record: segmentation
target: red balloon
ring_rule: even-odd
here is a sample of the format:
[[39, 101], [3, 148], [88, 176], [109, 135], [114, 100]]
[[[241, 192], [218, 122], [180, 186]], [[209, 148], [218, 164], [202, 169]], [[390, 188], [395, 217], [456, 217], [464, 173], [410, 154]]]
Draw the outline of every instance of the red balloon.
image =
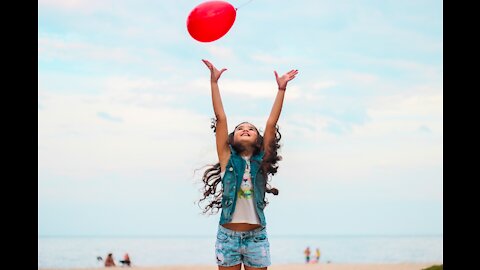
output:
[[187, 19], [187, 28], [190, 35], [196, 40], [202, 42], [210, 42], [218, 39], [225, 35], [231, 29], [236, 17], [236, 10], [232, 5], [224, 1], [207, 1], [195, 7], [190, 13]]

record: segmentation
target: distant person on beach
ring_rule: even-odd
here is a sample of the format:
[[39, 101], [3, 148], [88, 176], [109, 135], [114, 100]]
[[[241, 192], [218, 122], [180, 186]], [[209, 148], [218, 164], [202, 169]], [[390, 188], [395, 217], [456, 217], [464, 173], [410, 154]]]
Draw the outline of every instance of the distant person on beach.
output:
[[315, 251], [316, 259], [316, 263], [319, 263], [320, 257], [320, 253], [321, 255], [320, 250], [319, 248], [316, 248], [316, 253]]
[[[281, 136], [277, 124], [282, 108], [288, 82], [298, 74], [298, 70], [292, 70], [280, 76], [274, 71], [277, 87], [276, 96], [262, 136], [257, 127], [248, 122], [242, 122], [236, 126], [232, 132], [228, 134], [227, 119], [223, 106], [219, 88], [218, 81], [225, 69], [218, 70], [213, 64], [206, 60], [202, 60], [210, 71], [210, 84], [213, 108], [215, 115], [211, 126], [215, 134], [218, 162], [206, 169], [202, 178], [204, 186], [199, 204], [206, 200], [208, 204], [203, 208], [203, 213], [210, 212], [214, 214], [221, 211], [215, 246], [216, 261], [219, 270], [240, 270], [243, 263], [245, 270], [260, 269], [266, 269], [271, 264], [269, 244], [266, 227], [266, 221], [264, 209], [268, 202], [265, 198], [266, 193], [278, 194], [278, 189], [270, 187], [269, 180], [277, 171], [277, 163], [281, 158], [277, 153]], [[248, 110], [249, 104], [240, 104], [237, 100], [238, 107]], [[247, 92], [253, 89], [243, 89]]]
[[306, 263], [309, 263], [310, 261], [310, 253], [311, 255], [310, 247], [307, 247], [304, 251]]
[[123, 260], [120, 260], [120, 263], [122, 263], [122, 265], [131, 266], [131, 263], [128, 253], [125, 253]]
[[112, 267], [116, 266], [114, 260], [113, 261], [113, 257], [112, 253], [109, 253], [106, 258], [105, 261], [104, 265], [106, 266], [104, 267], [110, 267], [114, 266]]

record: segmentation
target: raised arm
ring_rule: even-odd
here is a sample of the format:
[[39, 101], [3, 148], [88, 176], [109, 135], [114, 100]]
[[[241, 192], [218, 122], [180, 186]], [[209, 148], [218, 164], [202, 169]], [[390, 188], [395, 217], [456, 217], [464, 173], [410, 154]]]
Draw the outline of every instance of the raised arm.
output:
[[298, 74], [298, 70], [292, 70], [279, 77], [276, 71], [274, 72], [278, 86], [278, 90], [270, 115], [267, 121], [265, 130], [264, 135], [264, 140], [263, 144], [267, 156], [270, 150], [269, 148], [273, 140], [275, 140], [276, 130], [276, 126], [280, 116], [287, 85], [290, 80], [294, 79], [297, 74]]
[[211, 74], [210, 82], [211, 88], [212, 101], [214, 112], [216, 119], [216, 143], [217, 153], [219, 161], [221, 167], [221, 171], [224, 171], [230, 157], [230, 149], [227, 142], [228, 136], [227, 118], [224, 110], [218, 85], [218, 81], [223, 72], [227, 70], [224, 68], [219, 71], [216, 67], [207, 60], [201, 59], [209, 69]]

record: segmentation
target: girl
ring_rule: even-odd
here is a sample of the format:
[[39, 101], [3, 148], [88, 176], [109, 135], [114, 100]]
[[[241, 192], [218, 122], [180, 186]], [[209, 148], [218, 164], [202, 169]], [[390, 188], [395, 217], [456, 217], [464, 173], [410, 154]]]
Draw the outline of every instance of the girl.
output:
[[[218, 70], [208, 60], [202, 60], [209, 69], [212, 99], [215, 116], [212, 127], [216, 133], [216, 145], [219, 162], [205, 171], [202, 179], [205, 185], [201, 202], [208, 198], [210, 203], [204, 208], [204, 214], [208, 211], [215, 212], [221, 209], [220, 218], [215, 246], [217, 263], [219, 270], [240, 270], [243, 263], [245, 269], [266, 269], [271, 264], [264, 209], [267, 203], [264, 196], [266, 192], [278, 195], [278, 190], [270, 187], [267, 181], [269, 175], [274, 175], [277, 171], [277, 162], [281, 157], [276, 154], [281, 136], [278, 130], [277, 124], [281, 111], [287, 83], [298, 75], [298, 70], [292, 70], [280, 77], [274, 72], [278, 86], [278, 91], [262, 138], [255, 126], [247, 122], [243, 122], [236, 126], [233, 132], [228, 135], [227, 120], [223, 107], [218, 85], [218, 81], [225, 69]], [[223, 183], [221, 189], [217, 188], [219, 182]]]

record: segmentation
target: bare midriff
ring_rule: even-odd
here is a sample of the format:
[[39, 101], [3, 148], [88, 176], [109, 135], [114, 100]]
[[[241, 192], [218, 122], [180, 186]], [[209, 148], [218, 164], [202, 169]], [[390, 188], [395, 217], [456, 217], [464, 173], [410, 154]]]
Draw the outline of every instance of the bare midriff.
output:
[[223, 224], [222, 226], [228, 229], [235, 231], [248, 231], [261, 227], [261, 225], [259, 224], [240, 223], [239, 223], [226, 223], [228, 224]]

